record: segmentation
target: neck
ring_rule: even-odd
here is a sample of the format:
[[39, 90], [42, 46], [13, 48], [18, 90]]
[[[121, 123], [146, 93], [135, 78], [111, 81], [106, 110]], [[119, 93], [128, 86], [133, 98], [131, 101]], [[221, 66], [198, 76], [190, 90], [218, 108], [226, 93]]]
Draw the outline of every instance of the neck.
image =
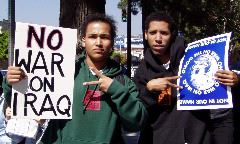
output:
[[165, 64], [169, 62], [170, 58], [170, 57], [169, 53], [166, 53], [166, 54], [158, 56], [158, 60], [163, 64]]
[[101, 70], [105, 67], [106, 63], [107, 60], [99, 61], [94, 61], [92, 60], [88, 57], [87, 56], [86, 61], [87, 65], [90, 67], [96, 68], [97, 70]]

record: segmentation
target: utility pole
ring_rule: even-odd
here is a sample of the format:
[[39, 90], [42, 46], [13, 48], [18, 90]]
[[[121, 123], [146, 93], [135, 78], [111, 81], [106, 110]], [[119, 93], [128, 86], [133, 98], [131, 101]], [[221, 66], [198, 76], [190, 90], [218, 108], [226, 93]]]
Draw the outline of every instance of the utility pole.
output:
[[8, 63], [9, 67], [11, 65], [13, 65], [14, 50], [15, 36], [15, 0], [9, 0], [8, 3], [9, 1], [8, 6], [8, 15], [9, 29], [9, 33], [8, 54], [9, 58], [8, 59]]
[[131, 52], [131, 4], [132, 0], [128, 0], [127, 13], [127, 75], [130, 79], [131, 77], [131, 57], [132, 59]]

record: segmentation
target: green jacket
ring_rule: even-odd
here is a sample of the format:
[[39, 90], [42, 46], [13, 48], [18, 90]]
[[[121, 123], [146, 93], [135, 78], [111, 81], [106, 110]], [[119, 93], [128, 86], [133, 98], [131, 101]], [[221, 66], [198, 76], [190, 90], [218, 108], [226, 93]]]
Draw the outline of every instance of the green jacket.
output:
[[[75, 74], [72, 116], [72, 120], [50, 120], [50, 121], [46, 130], [44, 133], [40, 143], [49, 144], [47, 143], [66, 144], [106, 144], [111, 143], [116, 144], [122, 142], [121, 133], [121, 124], [130, 131], [136, 131], [140, 129], [144, 124], [147, 118], [147, 111], [142, 103], [138, 97], [139, 94], [135, 85], [127, 76], [123, 76], [125, 82], [125, 86], [115, 79], [114, 79], [107, 92], [103, 93], [99, 96], [98, 86], [83, 86], [82, 83], [88, 81], [96, 80], [99, 79], [90, 72], [88, 67], [85, 62], [85, 57], [81, 57], [76, 63]], [[121, 66], [114, 61], [109, 59], [108, 65], [103, 69], [103, 74], [109, 77], [113, 78], [119, 75], [123, 75]], [[96, 95], [89, 95], [90, 91], [97, 93]], [[90, 96], [93, 99], [89, 99]]]

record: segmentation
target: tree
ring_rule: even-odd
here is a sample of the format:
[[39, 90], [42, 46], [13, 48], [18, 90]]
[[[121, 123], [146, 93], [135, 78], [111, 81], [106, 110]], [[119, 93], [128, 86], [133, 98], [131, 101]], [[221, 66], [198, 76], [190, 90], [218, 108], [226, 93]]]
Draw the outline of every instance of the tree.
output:
[[110, 59], [113, 59], [123, 65], [125, 65], [127, 60], [125, 55], [119, 52], [113, 51], [110, 57], [112, 58]]
[[[175, 0], [165, 0], [167, 1], [159, 0], [133, 0], [140, 8], [138, 9], [142, 10], [142, 29], [144, 33], [144, 23], [145, 19], [151, 12], [158, 11], [162, 11], [167, 13], [171, 15], [174, 19], [178, 25], [179, 30], [179, 34], [183, 34], [187, 42], [191, 42], [202, 38], [219, 34], [232, 31], [232, 40], [234, 41], [240, 38], [240, 0], [183, 0], [179, 1]], [[127, 0], [121, 0], [118, 5], [118, 8], [122, 9], [127, 7]], [[235, 46], [235, 43], [231, 49], [231, 50], [235, 49], [239, 49], [239, 46]], [[144, 45], [146, 45], [146, 41], [144, 41]]]
[[[135, 3], [139, 3], [136, 5], [141, 7], [142, 13], [142, 28], [144, 33], [144, 23], [145, 19], [151, 12], [158, 11], [162, 11], [170, 14], [174, 18], [178, 25], [179, 29], [179, 33], [183, 33], [186, 40], [189, 42], [209, 36], [215, 35], [221, 33], [232, 31], [235, 38], [240, 31], [240, 0], [185, 0], [179, 1], [169, 0], [165, 1], [159, 0], [131, 0]], [[121, 0], [118, 5], [118, 8], [122, 9], [127, 7], [127, 0]], [[141, 3], [140, 6], [139, 2]]]
[[[60, 9], [59, 26], [69, 28], [77, 28], [78, 30], [78, 37], [79, 39], [80, 29], [81, 23], [82, 23], [87, 15], [95, 13], [105, 13], [105, 6], [106, 0], [60, 0]], [[78, 51], [81, 47], [81, 41], [82, 40], [78, 39], [78, 47], [77, 45]]]
[[7, 67], [8, 55], [8, 32], [4, 32], [0, 34], [0, 68], [6, 69], [5, 68]]
[[[131, 12], [133, 15], [137, 15], [138, 13], [141, 9], [141, 1], [139, 0], [132, 0], [131, 3]], [[122, 10], [127, 10], [127, 8], [128, 0], [120, 0], [118, 4], [118, 8]]]
[[78, 28], [84, 20], [87, 15], [94, 13], [105, 13], [105, 5], [106, 1], [104, 0], [64, 0], [60, 0], [60, 12], [59, 25], [62, 27], [74, 28]]
[[4, 32], [0, 34], [0, 60], [7, 60], [8, 56], [8, 32]]

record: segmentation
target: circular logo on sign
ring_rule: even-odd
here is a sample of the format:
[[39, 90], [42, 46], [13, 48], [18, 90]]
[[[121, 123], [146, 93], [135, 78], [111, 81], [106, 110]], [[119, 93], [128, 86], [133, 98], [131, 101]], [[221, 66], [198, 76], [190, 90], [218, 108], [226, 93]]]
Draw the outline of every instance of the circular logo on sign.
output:
[[210, 55], [206, 54], [205, 54], [197, 56], [194, 60], [193, 58], [193, 60], [191, 68], [190, 67], [191, 73], [191, 80], [192, 86], [199, 90], [204, 90], [208, 89], [214, 85], [215, 81], [214, 75], [218, 69], [218, 65], [216, 60]]

